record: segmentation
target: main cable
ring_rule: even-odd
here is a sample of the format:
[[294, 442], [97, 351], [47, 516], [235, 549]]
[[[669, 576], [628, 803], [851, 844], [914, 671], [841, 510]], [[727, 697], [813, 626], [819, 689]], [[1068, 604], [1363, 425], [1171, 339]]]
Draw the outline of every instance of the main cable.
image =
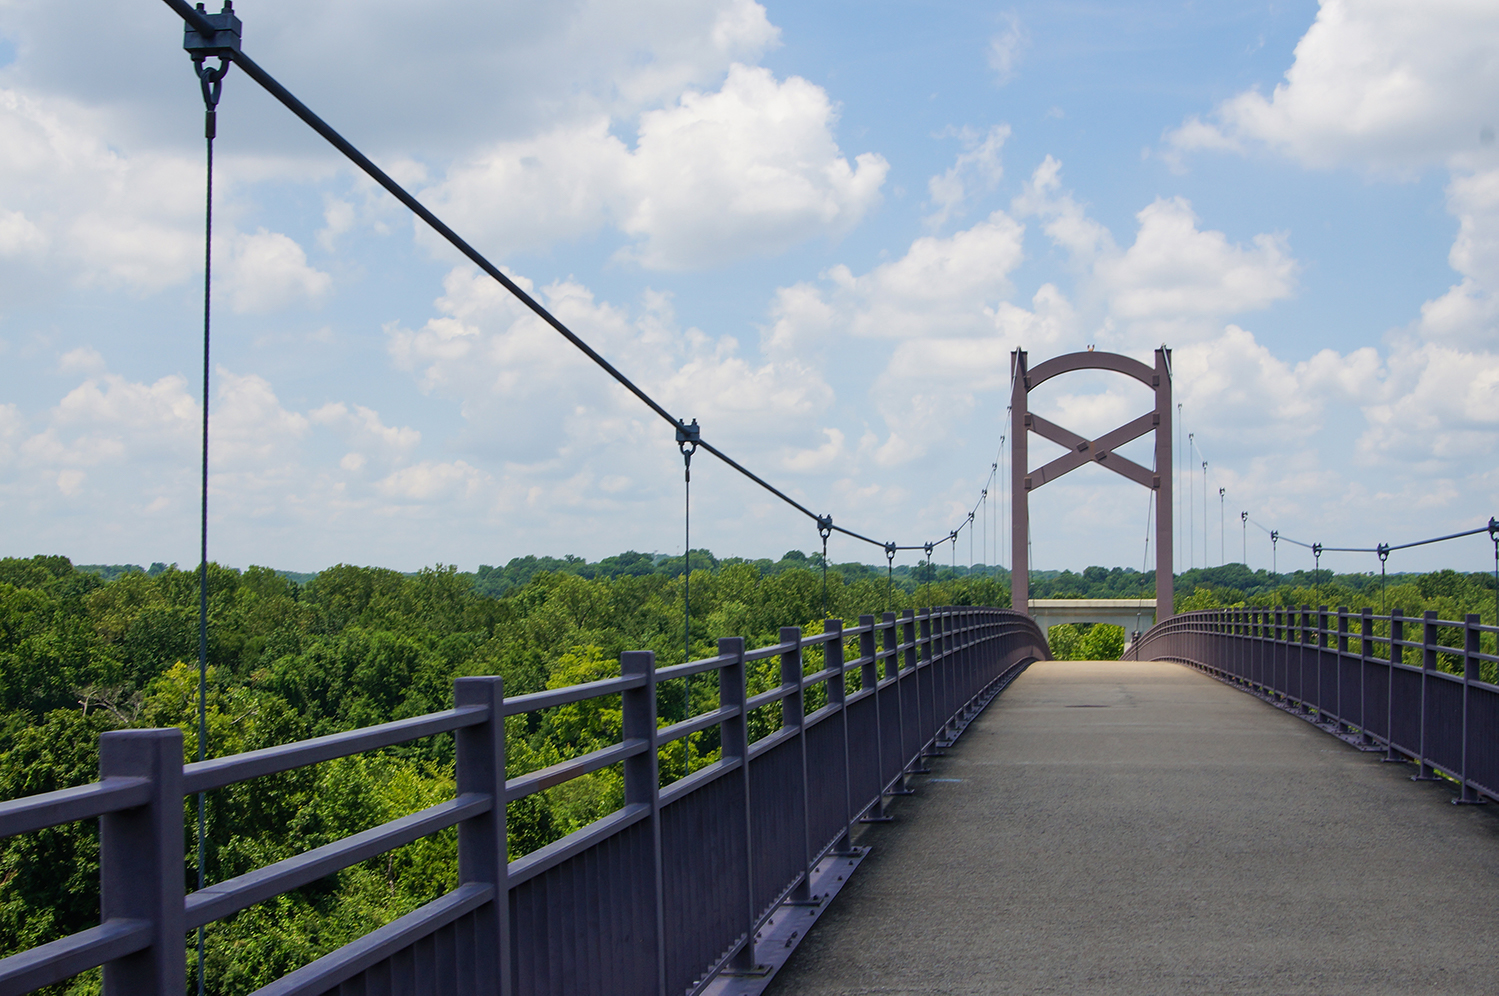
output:
[[[223, 58], [232, 59], [252, 79], [479, 268], [498, 283], [664, 421], [676, 427], [683, 423], [592, 347], [496, 266], [295, 96], [238, 47], [237, 23], [232, 50], [222, 53]], [[701, 438], [699, 445], [749, 480], [814, 521], [826, 519], [813, 511]], [[184, 0], [163, 0], [191, 29], [211, 39], [224, 31], [203, 10], [196, 10]], [[884, 548], [887, 543], [835, 524], [833, 530], [873, 546]], [[900, 549], [924, 549], [926, 544], [901, 544]]]

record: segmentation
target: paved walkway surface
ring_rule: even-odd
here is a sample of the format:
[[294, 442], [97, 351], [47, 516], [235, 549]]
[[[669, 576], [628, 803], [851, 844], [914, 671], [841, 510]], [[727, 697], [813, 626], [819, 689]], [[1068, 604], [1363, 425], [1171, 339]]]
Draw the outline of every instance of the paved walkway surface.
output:
[[861, 840], [875, 849], [768, 990], [769, 994], [1238, 993], [1499, 993], [1499, 806], [1453, 806], [1445, 783], [1412, 783], [1410, 765], [1385, 764], [1260, 701], [1178, 664], [1124, 662], [1047, 662], [1031, 665], [926, 775], [913, 779], [919, 794], [896, 801], [894, 823], [869, 827]]

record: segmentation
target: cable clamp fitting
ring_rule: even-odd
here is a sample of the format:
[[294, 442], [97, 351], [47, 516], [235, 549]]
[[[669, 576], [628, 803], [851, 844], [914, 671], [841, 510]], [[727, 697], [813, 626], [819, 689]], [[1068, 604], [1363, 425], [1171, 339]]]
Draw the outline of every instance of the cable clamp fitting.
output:
[[1376, 548], [1376, 552], [1381, 563], [1383, 564], [1388, 558], [1390, 551], [1390, 546], [1387, 544], [1379, 544]]
[[676, 440], [684, 459], [684, 480], [690, 482], [690, 464], [692, 456], [700, 444], [700, 429], [697, 421], [694, 417], [690, 425], [679, 419], [677, 423]]
[[191, 22], [184, 24], [184, 49], [191, 54], [196, 62], [215, 57], [226, 60], [241, 50], [242, 22], [233, 11], [232, 0], [227, 0], [219, 14], [208, 14], [203, 3], [198, 3], [196, 9], [201, 18], [215, 30], [207, 35], [195, 28]]
[[884, 546], [884, 550], [887, 557], [887, 560], [893, 562], [893, 559], [896, 553], [897, 547], [894, 542], [887, 542]]
[[1488, 523], [1487, 529], [1492, 540], [1499, 545], [1499, 520], [1492, 516]]
[[[241, 21], [233, 12], [232, 0], [225, 0], [223, 11], [218, 14], [208, 14], [201, 2], [196, 7], [201, 19], [214, 29], [211, 34], [206, 34], [187, 22], [184, 27], [184, 49], [191, 55], [200, 84], [205, 107], [205, 137], [211, 141], [216, 136], [216, 108], [221, 96], [222, 82], [231, 67], [231, 56], [240, 51]], [[214, 57], [220, 59], [217, 69], [205, 66], [206, 59]]]
[[932, 555], [934, 543], [929, 542], [924, 543], [924, 550], [927, 560], [930, 561]]
[[830, 536], [832, 531], [833, 521], [831, 514], [817, 516], [816, 520], [819, 535], [825, 542]]

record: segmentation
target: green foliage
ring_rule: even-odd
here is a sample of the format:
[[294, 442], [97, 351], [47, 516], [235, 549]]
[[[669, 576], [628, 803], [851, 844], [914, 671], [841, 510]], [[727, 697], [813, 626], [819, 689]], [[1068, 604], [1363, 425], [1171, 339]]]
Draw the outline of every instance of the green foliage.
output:
[[1060, 660], [1119, 660], [1124, 648], [1124, 630], [1121, 626], [1088, 623], [1068, 624], [1053, 625], [1048, 632], [1048, 642], [1054, 658]]

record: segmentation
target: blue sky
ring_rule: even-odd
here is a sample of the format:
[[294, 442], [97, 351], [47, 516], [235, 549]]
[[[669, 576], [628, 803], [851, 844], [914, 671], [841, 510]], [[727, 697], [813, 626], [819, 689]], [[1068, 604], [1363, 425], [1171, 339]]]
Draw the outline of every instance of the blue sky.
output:
[[[1478, 526], [1498, 511], [1499, 329], [1499, 9], [1484, 3], [1314, 3], [758, 4], [745, 0], [319, 5], [243, 0], [246, 50], [657, 397], [759, 473], [849, 528], [905, 543], [945, 537], [976, 500], [1002, 445], [1010, 349], [1026, 347], [1032, 362], [1090, 345], [1143, 357], [1163, 341], [1175, 350], [1178, 400], [1197, 445], [1194, 510], [1178, 526], [1179, 566], [1239, 558], [1239, 512], [1303, 540], [1360, 547]], [[501, 563], [523, 553], [681, 551], [681, 464], [669, 431], [443, 247], [241, 74], [230, 73], [219, 115], [212, 557], [310, 571], [339, 561], [393, 565]], [[80, 562], [195, 561], [202, 184], [201, 104], [173, 15], [153, 0], [80, 4], [65, 22], [40, 1], [0, 3], [0, 553], [64, 552]], [[1033, 495], [1033, 566], [1143, 565], [1149, 493], [1091, 466]], [[816, 547], [816, 530], [702, 455], [694, 464], [694, 544], [753, 557]], [[1145, 392], [1100, 376], [1048, 383], [1032, 407], [1080, 432], [1103, 432], [1147, 409]], [[1490, 567], [1492, 547], [1482, 538], [1400, 556], [1400, 569]], [[1009, 562], [1002, 528], [980, 528], [974, 558]], [[877, 561], [880, 552], [834, 540], [833, 558]], [[1249, 536], [1248, 563], [1269, 567], [1269, 541]], [[1201, 459], [1223, 509], [1201, 508]], [[1281, 546], [1280, 567], [1310, 566], [1310, 555]], [[1377, 570], [1373, 557], [1342, 557], [1325, 566]], [[1148, 464], [1146, 440], [1124, 451]], [[1033, 464], [1051, 455], [1033, 436]]]

